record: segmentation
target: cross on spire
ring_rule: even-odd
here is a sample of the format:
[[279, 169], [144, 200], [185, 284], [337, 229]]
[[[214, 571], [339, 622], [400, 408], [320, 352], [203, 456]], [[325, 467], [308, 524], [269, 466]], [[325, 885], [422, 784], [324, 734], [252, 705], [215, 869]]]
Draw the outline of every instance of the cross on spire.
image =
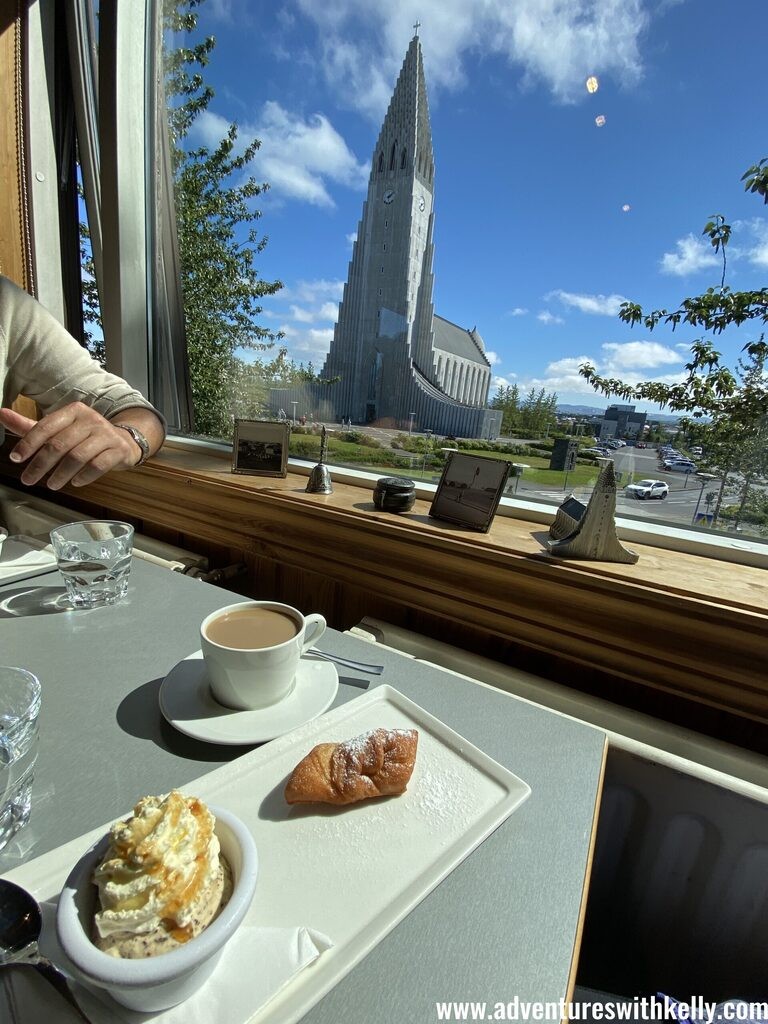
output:
[[415, 31], [415, 35], [418, 36], [418, 30], [421, 25], [421, 23], [418, 19], [413, 26]]

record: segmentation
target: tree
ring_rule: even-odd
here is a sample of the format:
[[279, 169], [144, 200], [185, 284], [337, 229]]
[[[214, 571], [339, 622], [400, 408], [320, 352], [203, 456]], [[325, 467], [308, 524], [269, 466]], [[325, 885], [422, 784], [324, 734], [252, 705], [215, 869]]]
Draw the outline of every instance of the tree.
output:
[[[692, 344], [686, 379], [676, 385], [648, 382], [633, 385], [599, 376], [592, 365], [585, 364], [578, 370], [599, 392], [627, 400], [648, 400], [687, 414], [681, 421], [681, 429], [701, 441], [711, 466], [723, 474], [718, 506], [719, 510], [729, 473], [738, 473], [742, 485], [740, 504], [742, 511], [748, 501], [751, 484], [768, 475], [768, 377], [766, 373], [768, 346], [762, 333], [758, 339], [747, 343], [734, 371], [721, 364], [721, 356], [710, 338], [701, 338]], [[768, 323], [768, 288], [733, 292], [726, 284], [726, 253], [732, 230], [721, 214], [715, 214], [702, 231], [722, 260], [722, 276], [719, 286], [709, 288], [703, 294], [682, 300], [676, 311], [661, 309], [646, 314], [637, 303], [623, 302], [619, 314], [620, 319], [631, 326], [642, 324], [651, 332], [662, 322], [675, 329], [681, 322], [699, 327], [715, 336], [730, 326], [754, 322]], [[742, 178], [746, 191], [759, 194], [768, 204], [768, 157], [746, 170]]]
[[511, 385], [500, 385], [495, 396], [490, 403], [490, 408], [499, 410], [503, 412], [502, 420], [501, 433], [507, 435], [518, 428], [520, 416], [520, 398], [517, 384]]
[[532, 387], [525, 398], [521, 400], [518, 384], [499, 386], [496, 394], [490, 403], [490, 408], [503, 410], [501, 433], [507, 435], [514, 432], [529, 434], [537, 437], [544, 434], [556, 424], [557, 395], [553, 393], [548, 395], [542, 387], [538, 392]]
[[[202, 72], [216, 43], [212, 36], [194, 45], [166, 50], [165, 61], [168, 114], [188, 352], [197, 433], [229, 438], [232, 433], [233, 404], [240, 406], [242, 395], [254, 382], [261, 361], [246, 362], [236, 354], [242, 350], [264, 351], [281, 336], [258, 325], [261, 299], [281, 289], [281, 281], [268, 282], [260, 279], [255, 263], [268, 241], [252, 226], [261, 216], [251, 203], [269, 187], [251, 177], [242, 180], [260, 145], [258, 139], [239, 149], [237, 125], [231, 124], [217, 146], [185, 150], [183, 145], [197, 117], [209, 107], [214, 91], [204, 83]], [[204, 0], [165, 0], [164, 25], [167, 33], [193, 34], [198, 22], [197, 8]]]

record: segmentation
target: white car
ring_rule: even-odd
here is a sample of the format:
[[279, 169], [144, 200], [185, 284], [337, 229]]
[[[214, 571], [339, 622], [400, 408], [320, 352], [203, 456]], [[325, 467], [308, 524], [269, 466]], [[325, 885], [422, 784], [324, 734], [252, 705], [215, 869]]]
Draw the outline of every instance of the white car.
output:
[[663, 469], [666, 471], [670, 471], [688, 473], [696, 473], [697, 467], [695, 463], [687, 459], [679, 458], [663, 462]]
[[640, 500], [653, 499], [657, 499], [662, 500], [666, 498], [669, 492], [669, 488], [668, 484], [662, 481], [650, 479], [646, 479], [627, 486], [625, 490], [627, 494]]

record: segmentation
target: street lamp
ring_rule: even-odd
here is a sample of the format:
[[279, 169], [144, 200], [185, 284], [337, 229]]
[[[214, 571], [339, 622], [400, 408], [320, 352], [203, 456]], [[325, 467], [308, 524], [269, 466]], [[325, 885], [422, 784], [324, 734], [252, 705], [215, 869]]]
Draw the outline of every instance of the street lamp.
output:
[[431, 436], [432, 432], [429, 428], [424, 431], [425, 437], [425, 441], [423, 458], [422, 463], [422, 475], [424, 475], [425, 471], [427, 452], [427, 448], [430, 447], [431, 449]]
[[531, 467], [527, 464], [513, 463], [513, 467], [515, 471], [515, 484], [513, 493], [516, 494], [518, 489], [519, 481], [523, 473], [524, 469]]
[[298, 404], [298, 400], [292, 400], [291, 403], [293, 407], [293, 418], [292, 422], [294, 427], [296, 424], [296, 408]]
[[705, 488], [710, 481], [716, 479], [715, 474], [705, 473], [696, 473], [696, 475], [701, 481], [701, 488], [696, 505], [692, 520], [692, 525], [696, 524], [697, 517], [702, 499]]

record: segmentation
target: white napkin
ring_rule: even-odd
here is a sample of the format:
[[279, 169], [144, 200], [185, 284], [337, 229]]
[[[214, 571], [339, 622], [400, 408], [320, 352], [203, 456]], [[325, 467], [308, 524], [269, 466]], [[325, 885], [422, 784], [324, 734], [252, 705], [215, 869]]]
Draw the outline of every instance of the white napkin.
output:
[[[220, 1020], [232, 1024], [244, 1024], [262, 1007], [281, 991], [289, 981], [334, 944], [327, 936], [308, 928], [266, 928], [242, 925], [226, 946], [212, 975], [202, 988], [181, 1004], [168, 1010], [152, 1014], [139, 1013], [120, 1006], [105, 991], [72, 983], [71, 988], [82, 1008], [93, 1024], [140, 1024], [150, 1021], [160, 1024], [207, 1024]], [[30, 977], [32, 971], [4, 971], [0, 976], [0, 1009], [10, 1008], [10, 1017], [0, 1014], [3, 1020], [23, 1022], [43, 1019], [55, 1006], [56, 1020], [74, 1021], [79, 1019], [47, 983]], [[43, 903], [43, 930], [40, 942], [41, 952], [59, 966], [66, 960], [58, 945], [55, 930], [55, 906]]]
[[21, 535], [11, 536], [0, 534], [0, 579], [4, 575], [23, 569], [45, 566], [56, 567], [56, 558], [51, 545], [34, 537]]

